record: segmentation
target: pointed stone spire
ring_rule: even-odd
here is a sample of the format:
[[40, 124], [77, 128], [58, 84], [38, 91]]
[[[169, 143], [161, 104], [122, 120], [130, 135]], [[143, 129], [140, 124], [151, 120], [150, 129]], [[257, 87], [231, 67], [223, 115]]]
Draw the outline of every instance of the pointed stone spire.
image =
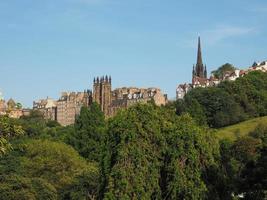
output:
[[201, 41], [199, 36], [198, 39], [198, 46], [197, 61], [197, 66], [203, 66], [202, 56], [201, 45]]
[[109, 83], [111, 83], [112, 79], [111, 80], [111, 76], [109, 76]]

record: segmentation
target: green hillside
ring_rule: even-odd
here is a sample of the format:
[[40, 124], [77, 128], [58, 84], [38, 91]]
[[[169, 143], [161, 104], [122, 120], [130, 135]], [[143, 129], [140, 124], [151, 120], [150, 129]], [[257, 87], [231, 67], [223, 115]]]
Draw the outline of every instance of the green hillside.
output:
[[220, 139], [227, 139], [234, 140], [238, 137], [247, 135], [250, 132], [255, 129], [257, 125], [261, 123], [263, 124], [267, 124], [267, 116], [265, 117], [255, 118], [241, 123], [223, 128], [219, 129], [218, 130], [217, 134]]

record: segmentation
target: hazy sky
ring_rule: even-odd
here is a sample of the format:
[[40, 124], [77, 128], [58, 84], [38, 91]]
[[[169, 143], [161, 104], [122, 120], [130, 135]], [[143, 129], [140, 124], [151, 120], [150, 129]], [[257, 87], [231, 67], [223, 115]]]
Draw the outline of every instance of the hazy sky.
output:
[[267, 0], [215, 0], [188, 0], [184, 1], [172, 0], [0, 0], [0, 88], [6, 99], [11, 97], [27, 106], [31, 106], [33, 100], [49, 97], [58, 98], [61, 91], [81, 91], [92, 88], [92, 83], [94, 76], [107, 74], [113, 77], [113, 87], [129, 86], [148, 87], [153, 86], [160, 87], [171, 98], [175, 97], [175, 91], [177, 84], [191, 81], [192, 66], [196, 61], [197, 37], [201, 35], [202, 43], [203, 59], [210, 71], [227, 62], [241, 68], [247, 67], [255, 61], [267, 60]]

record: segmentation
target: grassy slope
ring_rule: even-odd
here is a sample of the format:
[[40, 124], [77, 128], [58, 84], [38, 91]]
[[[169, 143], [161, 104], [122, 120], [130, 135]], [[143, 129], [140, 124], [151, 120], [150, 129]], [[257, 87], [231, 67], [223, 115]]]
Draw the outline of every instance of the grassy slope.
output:
[[255, 129], [256, 126], [261, 123], [263, 124], [267, 124], [267, 116], [265, 117], [256, 118], [234, 125], [230, 126], [220, 129], [219, 128], [217, 134], [220, 140], [221, 139], [227, 139], [234, 140], [238, 137], [247, 135], [250, 132]]

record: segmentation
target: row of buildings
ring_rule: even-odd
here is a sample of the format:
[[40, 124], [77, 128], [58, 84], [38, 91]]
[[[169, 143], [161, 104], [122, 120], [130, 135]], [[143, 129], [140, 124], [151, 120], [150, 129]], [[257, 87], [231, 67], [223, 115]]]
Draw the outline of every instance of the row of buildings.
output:
[[242, 70], [236, 69], [232, 71], [226, 71], [221, 78], [216, 78], [212, 73], [210, 77], [207, 76], [207, 70], [206, 65], [203, 64], [202, 56], [201, 43], [200, 38], [199, 36], [198, 41], [197, 61], [196, 65], [193, 65], [192, 78], [192, 82], [190, 83], [179, 84], [176, 89], [176, 99], [183, 99], [186, 94], [192, 89], [198, 87], [206, 87], [215, 86], [219, 84], [221, 82], [227, 80], [231, 81], [235, 81], [236, 79], [245, 75], [252, 71], [256, 71], [257, 70], [265, 72], [267, 72], [267, 61], [260, 62], [256, 62], [251, 66], [246, 69]]
[[65, 126], [73, 124], [77, 115], [79, 115], [82, 106], [90, 106], [93, 102], [97, 102], [100, 106], [102, 110], [106, 117], [110, 117], [115, 115], [120, 109], [125, 109], [134, 104], [139, 102], [146, 103], [149, 101], [153, 100], [156, 105], [165, 105], [168, 100], [166, 94], [163, 94], [159, 88], [146, 88], [126, 87], [118, 88], [112, 91], [112, 82], [111, 77], [106, 76], [104, 77], [98, 77], [94, 79], [93, 84], [93, 91], [89, 90], [85, 90], [84, 92], [63, 92], [58, 100], [56, 100], [49, 98], [44, 99], [33, 102], [33, 109], [41, 111], [46, 119], [54, 120]]
[[[120, 109], [125, 109], [136, 103], [146, 103], [149, 101], [153, 100], [156, 105], [165, 105], [168, 101], [167, 95], [162, 93], [159, 88], [147, 88], [125, 87], [114, 89], [112, 89], [112, 80], [110, 76], [94, 78], [92, 90], [85, 90], [82, 92], [63, 92], [59, 99], [55, 100], [50, 98], [43, 99], [33, 102], [33, 110], [37, 110], [43, 113], [45, 119], [54, 120], [65, 126], [74, 124], [76, 118], [79, 114], [82, 106], [88, 107], [94, 102], [98, 103], [106, 117], [114, 116]], [[245, 70], [234, 70], [225, 72], [222, 77], [216, 78], [212, 73], [209, 78], [206, 65], [203, 64], [200, 38], [198, 38], [198, 42], [197, 61], [196, 65], [193, 65], [192, 78], [192, 83], [179, 84], [176, 90], [176, 99], [183, 99], [186, 94], [193, 88], [200, 87], [209, 87], [218, 85], [221, 81], [228, 80], [233, 81], [242, 76], [252, 71], [257, 70], [267, 72], [267, 61], [253, 64], [252, 66]], [[11, 99], [7, 102], [0, 98], [0, 115], [8, 115], [14, 118], [18, 118], [24, 115], [29, 115], [29, 109], [22, 109], [15, 101]]]
[[11, 118], [17, 118], [17, 119], [23, 116], [28, 116], [30, 113], [30, 109], [23, 109], [21, 104], [16, 102], [12, 99], [10, 99], [7, 101], [5, 101], [3, 97], [0, 94], [0, 116], [5, 115], [9, 116]]

